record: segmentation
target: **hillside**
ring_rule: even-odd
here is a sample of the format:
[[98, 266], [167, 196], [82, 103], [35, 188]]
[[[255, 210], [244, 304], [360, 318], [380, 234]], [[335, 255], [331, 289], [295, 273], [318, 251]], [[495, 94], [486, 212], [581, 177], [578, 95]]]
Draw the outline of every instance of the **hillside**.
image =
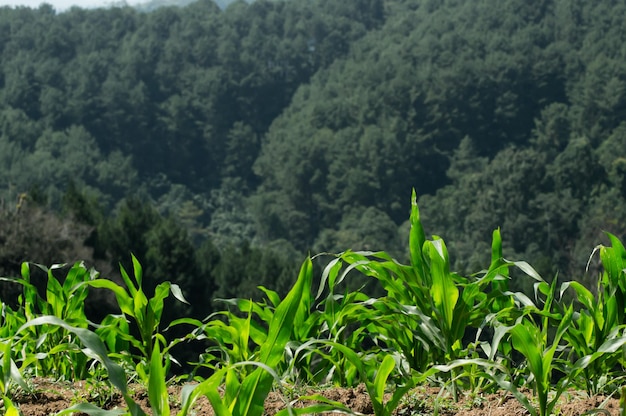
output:
[[[501, 226], [508, 256], [526, 258], [548, 277], [558, 271], [582, 278], [587, 258], [606, 230], [622, 238], [626, 233], [626, 79], [624, 22], [626, 6], [607, 0], [592, 2], [561, 0], [524, 1], [310, 0], [236, 2], [224, 10], [209, 0], [201, 0], [179, 8], [159, 8], [146, 14], [129, 7], [92, 10], [73, 9], [58, 15], [51, 9], [0, 9], [0, 189], [5, 218], [30, 215], [31, 225], [50, 237], [69, 223], [80, 231], [79, 244], [90, 250], [94, 261], [116, 264], [134, 251], [157, 281], [171, 275], [189, 290], [201, 285], [206, 296], [248, 295], [257, 284], [279, 281], [287, 288], [300, 253], [352, 249], [386, 250], [404, 258], [410, 190], [416, 188], [429, 233], [446, 235], [456, 269], [469, 272], [489, 259], [491, 231]], [[11, 228], [5, 220], [0, 240], [24, 241], [24, 245], [2, 246], [0, 272], [9, 274], [21, 260], [62, 262], [75, 259], [79, 250], [68, 245], [54, 253], [32, 250], [21, 226]]]

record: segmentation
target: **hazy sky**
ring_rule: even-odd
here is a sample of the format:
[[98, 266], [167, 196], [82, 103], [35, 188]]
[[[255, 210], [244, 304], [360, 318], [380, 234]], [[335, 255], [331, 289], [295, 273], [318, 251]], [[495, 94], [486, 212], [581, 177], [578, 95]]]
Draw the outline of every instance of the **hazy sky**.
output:
[[[62, 11], [67, 9], [74, 5], [85, 8], [99, 7], [108, 5], [112, 3], [118, 3], [117, 1], [107, 0], [46, 0], [48, 1], [40, 0], [0, 0], [0, 6], [24, 6], [36, 8], [43, 2], [50, 4], [58, 11]], [[126, 3], [131, 4], [135, 4], [143, 2], [142, 0], [127, 0]]]

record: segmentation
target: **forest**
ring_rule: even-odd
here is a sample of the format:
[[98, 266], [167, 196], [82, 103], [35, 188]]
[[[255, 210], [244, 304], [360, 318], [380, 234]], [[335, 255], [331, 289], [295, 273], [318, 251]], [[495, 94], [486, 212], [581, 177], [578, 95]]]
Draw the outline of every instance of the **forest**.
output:
[[405, 261], [411, 191], [415, 189], [427, 234], [446, 236], [454, 270], [470, 273], [489, 261], [492, 231], [500, 226], [506, 258], [524, 258], [546, 277], [563, 274], [580, 281], [590, 278], [588, 259], [595, 246], [605, 241], [605, 231], [626, 238], [626, 3], [612, 0], [465, 1], [453, 0], [332, 0], [236, 1], [223, 10], [210, 0], [199, 0], [183, 7], [162, 7], [146, 13], [127, 6], [57, 13], [52, 6], [0, 8], [0, 276], [18, 275], [22, 260], [48, 264], [82, 260], [113, 276], [121, 263], [129, 267], [132, 253], [143, 263], [149, 286], [168, 280], [180, 285], [192, 306], [180, 313], [204, 318], [213, 306], [205, 299], [258, 296], [257, 286], [265, 284], [283, 295], [294, 281], [305, 254], [347, 250], [385, 250]]

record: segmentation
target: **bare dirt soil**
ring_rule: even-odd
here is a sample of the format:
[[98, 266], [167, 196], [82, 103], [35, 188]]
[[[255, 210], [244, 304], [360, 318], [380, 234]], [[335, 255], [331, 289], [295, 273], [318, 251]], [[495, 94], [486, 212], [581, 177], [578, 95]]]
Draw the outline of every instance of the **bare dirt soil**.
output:
[[[407, 415], [422, 416], [437, 414], [444, 416], [494, 416], [527, 415], [528, 413], [510, 394], [461, 396], [458, 402], [454, 402], [448, 394], [436, 388], [420, 387], [408, 394], [394, 414], [401, 416]], [[30, 380], [34, 392], [29, 394], [16, 393], [14, 403], [19, 406], [24, 416], [47, 416], [52, 415], [77, 403], [89, 402], [105, 408], [124, 408], [123, 399], [116, 393], [100, 385], [90, 385], [84, 382], [73, 383], [57, 382], [41, 379]], [[596, 409], [605, 409], [587, 414], [620, 415], [619, 399], [602, 396], [589, 397], [580, 392], [568, 392], [563, 395], [557, 410], [560, 416], [579, 416]], [[364, 385], [356, 388], [321, 388], [314, 390], [299, 389], [297, 396], [318, 393], [329, 399], [343, 403], [355, 412], [365, 415], [373, 415], [373, 410]], [[303, 403], [273, 391], [265, 402], [266, 415], [273, 415], [278, 411], [285, 408], [288, 401], [295, 407], [302, 407]], [[148, 414], [152, 414], [149, 407], [147, 394], [144, 388], [134, 384], [131, 389], [134, 398]], [[214, 414], [207, 400], [204, 398], [196, 403], [193, 414], [213, 416]], [[173, 414], [177, 413], [182, 386], [170, 386], [170, 393]]]

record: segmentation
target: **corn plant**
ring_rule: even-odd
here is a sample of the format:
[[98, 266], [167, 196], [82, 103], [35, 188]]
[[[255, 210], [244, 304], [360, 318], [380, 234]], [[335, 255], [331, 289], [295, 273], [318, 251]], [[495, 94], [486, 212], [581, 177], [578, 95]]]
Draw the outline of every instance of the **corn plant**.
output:
[[[122, 265], [120, 269], [125, 288], [110, 280], [102, 279], [92, 280], [86, 283], [93, 287], [109, 289], [115, 294], [118, 305], [126, 318], [132, 318], [139, 332], [139, 339], [131, 336], [121, 318], [116, 319], [111, 318], [109, 330], [106, 334], [106, 338], [109, 345], [125, 346], [129, 344], [139, 352], [136, 358], [138, 362], [136, 369], [141, 379], [147, 382], [148, 378], [147, 370], [153, 353], [155, 339], [164, 343], [165, 339], [160, 332], [161, 319], [164, 306], [164, 301], [171, 293], [179, 302], [187, 303], [178, 285], [167, 282], [160, 283], [156, 288], [153, 296], [149, 300], [142, 288], [143, 270], [137, 259], [133, 254], [132, 258], [133, 270], [133, 279], [129, 275]], [[180, 324], [188, 320], [180, 320]], [[115, 333], [116, 328], [121, 329]]]
[[[571, 281], [558, 287], [556, 277], [551, 284], [539, 280], [535, 285], [535, 302], [519, 292], [513, 296], [522, 304], [521, 310], [523, 314], [518, 318], [513, 326], [497, 325], [492, 348], [496, 351], [498, 342], [509, 335], [513, 349], [523, 355], [527, 371], [526, 382], [532, 384], [538, 403], [537, 408], [519, 391], [513, 377], [508, 370], [495, 376], [494, 380], [503, 388], [511, 392], [529, 412], [533, 416], [546, 416], [552, 414], [561, 396], [566, 389], [579, 384], [579, 375], [591, 366], [615, 354], [626, 342], [626, 338], [616, 330], [606, 337], [603, 343], [589, 351], [590, 353], [572, 360], [571, 351], [586, 351], [571, 334], [570, 328], [573, 324], [575, 313], [572, 305], [566, 306], [557, 304], [557, 295], [572, 285]], [[556, 370], [564, 376], [553, 385], [553, 377]], [[542, 302], [541, 309], [536, 305]], [[590, 326], [589, 331], [594, 329]]]
[[[624, 325], [618, 325], [616, 306], [617, 302], [615, 296], [607, 296], [605, 291], [599, 290], [596, 297], [589, 290], [577, 282], [567, 282], [575, 291], [577, 301], [584, 305], [575, 315], [571, 324], [564, 336], [575, 358], [580, 358], [592, 354], [599, 349], [603, 343], [617, 336], [620, 330], [624, 330]], [[597, 394], [611, 383], [619, 382], [622, 370], [621, 357], [618, 353], [595, 362], [584, 370], [584, 383], [586, 391], [590, 394]]]
[[[332, 287], [327, 297], [322, 301], [317, 310], [318, 316], [316, 335], [308, 339], [322, 339], [334, 342], [356, 351], [361, 350], [367, 345], [371, 345], [366, 352], [370, 356], [384, 354], [389, 348], [385, 345], [378, 343], [377, 337], [370, 333], [367, 325], [363, 325], [364, 321], [359, 320], [369, 313], [372, 318], [374, 312], [366, 305], [373, 300], [363, 293], [357, 291], [340, 294], [335, 294]], [[293, 360], [299, 374], [307, 374], [306, 380], [337, 383], [344, 386], [355, 386], [362, 381], [357, 366], [343, 354], [332, 348], [323, 348], [321, 346], [304, 355], [298, 360]], [[303, 342], [298, 343], [289, 343], [294, 355]]]
[[[300, 352], [314, 351], [323, 356], [328, 355], [325, 348], [319, 350], [320, 347], [328, 347], [333, 350], [346, 357], [357, 370], [360, 382], [364, 383], [373, 406], [375, 416], [390, 416], [399, 404], [403, 396], [418, 382], [418, 378], [410, 377], [404, 377], [404, 382], [396, 385], [391, 398], [385, 402], [385, 391], [390, 381], [390, 377], [392, 373], [397, 366], [397, 357], [391, 354], [382, 354], [382, 360], [378, 360], [379, 356], [368, 357], [342, 344], [333, 341], [325, 340], [310, 340], [300, 346], [296, 352], [296, 357]], [[427, 374], [432, 375], [436, 371], [432, 371]], [[425, 380], [427, 376], [423, 376], [420, 380]]]
[[[319, 345], [315, 348], [302, 348], [311, 340], [324, 340], [341, 344], [348, 348], [356, 350], [362, 349], [365, 344], [377, 341], [368, 332], [359, 317], [368, 311], [364, 305], [371, 301], [367, 295], [358, 291], [346, 292], [342, 294], [337, 294], [334, 289], [345, 277], [349, 270], [337, 277], [342, 265], [337, 259], [333, 259], [323, 272], [317, 295], [307, 318], [303, 320], [298, 330], [288, 344], [287, 353], [289, 357], [289, 366], [285, 371], [287, 375], [296, 381], [308, 383], [337, 383], [344, 386], [356, 386], [361, 380], [357, 367], [343, 354], [327, 346]], [[371, 355], [375, 351], [371, 349], [367, 352]]]
[[4, 414], [8, 416], [10, 415], [17, 416], [19, 413], [17, 408], [10, 399], [10, 393], [11, 385], [15, 383], [25, 391], [30, 391], [19, 370], [13, 360], [11, 354], [12, 346], [10, 341], [5, 342], [0, 342], [0, 357], [1, 361], [0, 372], [0, 391], [4, 404]]
[[[433, 365], [443, 365], [468, 356], [467, 346], [463, 342], [469, 328], [479, 328], [495, 304], [510, 305], [510, 295], [506, 291], [506, 269], [517, 264], [496, 257], [488, 271], [479, 278], [466, 278], [450, 271], [449, 255], [444, 241], [436, 236], [431, 240], [426, 239], [421, 223], [415, 195], [413, 191], [409, 247], [411, 256], [411, 265], [402, 265], [384, 252], [344, 252], [337, 256], [336, 262], [331, 262], [325, 272], [328, 282], [337, 282], [346, 278], [349, 272], [354, 270], [376, 279], [388, 294], [384, 298], [354, 302], [360, 306], [351, 310], [355, 320], [382, 344], [401, 353], [408, 366], [419, 373], [424, 373]], [[494, 233], [494, 253], [501, 253], [499, 233]], [[446, 376], [456, 380], [450, 384], [455, 395], [458, 380], [458, 373]], [[488, 291], [492, 284], [496, 286], [495, 290]]]
[[[83, 284], [97, 278], [97, 272], [88, 269], [81, 263], [74, 264], [67, 273], [62, 284], [54, 275], [54, 271], [62, 268], [65, 265], [54, 265], [49, 268], [44, 266], [24, 262], [21, 269], [21, 279], [2, 278], [2, 280], [22, 285], [23, 291], [19, 298], [19, 308], [15, 312], [5, 304], [2, 325], [0, 332], [4, 337], [13, 337], [21, 325], [41, 315], [49, 315], [58, 317], [76, 327], [87, 328], [89, 324], [84, 309], [85, 300], [88, 294], [88, 288]], [[67, 379], [85, 379], [89, 374], [89, 359], [81, 353], [76, 337], [62, 328], [54, 326], [30, 327], [14, 341], [16, 348], [22, 352], [21, 362], [26, 368], [34, 363], [38, 375], [60, 377]], [[31, 282], [31, 265], [47, 273], [47, 282], [45, 296], [41, 296], [36, 288]], [[46, 352], [31, 354], [35, 346]]]
[[[562, 338], [571, 323], [574, 309], [570, 307], [561, 318], [554, 338], [549, 342], [548, 337], [548, 316], [544, 316], [543, 325], [539, 326], [533, 321], [525, 317], [510, 330], [513, 347], [525, 357], [528, 368], [533, 377], [535, 390], [539, 405], [539, 415], [546, 416], [551, 414], [561, 394], [556, 394], [549, 401], [549, 394], [552, 389], [551, 382], [553, 371], [556, 367], [557, 353]], [[528, 408], [528, 403], [524, 403], [526, 398], [518, 393], [514, 392], [517, 398]]]
[[202, 356], [203, 361], [198, 365], [214, 369], [218, 365], [225, 363], [234, 363], [252, 360], [258, 355], [259, 349], [267, 337], [267, 330], [256, 320], [252, 319], [253, 313], [265, 322], [270, 322], [274, 312], [263, 307], [260, 303], [244, 300], [234, 300], [241, 310], [246, 313], [245, 318], [229, 311], [219, 311], [209, 316], [206, 324], [201, 324], [196, 332], [196, 339], [209, 339], [216, 345], [207, 349]]
[[[305, 321], [309, 310], [310, 291], [312, 279], [312, 262], [308, 257], [303, 264], [296, 282], [284, 299], [279, 301], [277, 297], [270, 294], [276, 304], [274, 310], [262, 308], [257, 304], [249, 302], [242, 302], [243, 309], [248, 308], [247, 318], [240, 318], [230, 315], [229, 321], [233, 326], [222, 322], [203, 326], [202, 329], [209, 334], [223, 334], [228, 342], [224, 342], [225, 354], [230, 359], [221, 366], [215, 366], [216, 370], [212, 376], [195, 386], [186, 387], [183, 394], [181, 415], [185, 415], [200, 396], [207, 396], [217, 416], [254, 416], [263, 414], [264, 402], [274, 383], [281, 381], [276, 371], [285, 358], [285, 349], [293, 334], [299, 330], [295, 326]], [[249, 336], [253, 333], [251, 313], [255, 305], [257, 314], [265, 319], [268, 325], [266, 332], [259, 330], [254, 333], [258, 348], [252, 351], [248, 349]], [[328, 402], [315, 405], [305, 410], [290, 409], [288, 414], [302, 414], [303, 411], [310, 412], [332, 410], [348, 410], [338, 404]], [[225, 391], [223, 395], [218, 394], [218, 388], [223, 385]], [[245, 357], [252, 359], [245, 361], [235, 361]], [[251, 366], [254, 370], [241, 370]]]
[[[295, 316], [285, 353], [287, 360], [281, 363], [275, 370], [283, 376], [294, 381], [315, 382], [326, 381], [329, 376], [336, 375], [343, 385], [353, 385], [358, 383], [354, 367], [342, 356], [334, 357], [345, 365], [340, 365], [337, 361], [325, 359], [322, 355], [312, 354], [293, 359], [294, 352], [302, 343], [312, 339], [330, 339], [352, 346], [360, 346], [358, 334], [363, 330], [359, 329], [349, 331], [345, 330], [347, 325], [357, 323], [353, 318], [347, 323], [348, 315], [338, 304], [340, 297], [333, 294], [321, 304], [315, 304], [312, 295], [312, 278], [308, 278], [303, 289], [300, 305]], [[205, 361], [200, 365], [212, 368], [218, 363], [224, 362], [233, 363], [254, 360], [258, 357], [261, 347], [267, 338], [269, 328], [277, 307], [282, 301], [277, 293], [266, 288], [258, 287], [266, 294], [266, 299], [260, 302], [244, 299], [218, 300], [236, 309], [235, 313], [228, 311], [219, 311], [207, 318], [208, 322], [201, 326], [199, 338], [214, 340], [215, 345], [207, 350], [203, 357]], [[346, 295], [345, 299], [368, 299], [365, 295], [355, 291]], [[242, 373], [253, 371], [253, 367], [248, 366], [237, 370]]]
[[[572, 288], [575, 293], [575, 299], [582, 307], [576, 314], [571, 326], [564, 336], [577, 358], [592, 354], [598, 350], [602, 344], [614, 338], [625, 328], [624, 315], [624, 300], [626, 296], [624, 281], [626, 277], [624, 270], [626, 266], [626, 250], [620, 240], [612, 234], [607, 233], [612, 247], [598, 246], [590, 256], [590, 260], [598, 250], [604, 270], [598, 281], [595, 294], [578, 282], [573, 281], [564, 283], [562, 291]], [[597, 394], [609, 384], [618, 382], [624, 367], [621, 354], [615, 354], [596, 361], [584, 370], [584, 378], [586, 390], [590, 394]]]
[[[104, 344], [97, 334], [85, 328], [75, 327], [55, 316], [40, 316], [27, 322], [18, 330], [17, 335], [21, 333], [40, 326], [53, 326], [61, 328], [77, 337], [83, 346], [82, 353], [87, 356], [96, 360], [102, 364], [106, 370], [109, 380], [120, 392], [124, 398], [131, 416], [145, 416], [145, 414], [138, 404], [132, 399], [129, 393], [126, 379], [126, 375], [122, 367], [111, 360]], [[121, 414], [117, 411], [105, 411], [92, 405], [86, 404], [79, 404], [68, 409], [66, 413], [81, 411], [88, 414], [111, 416]]]

